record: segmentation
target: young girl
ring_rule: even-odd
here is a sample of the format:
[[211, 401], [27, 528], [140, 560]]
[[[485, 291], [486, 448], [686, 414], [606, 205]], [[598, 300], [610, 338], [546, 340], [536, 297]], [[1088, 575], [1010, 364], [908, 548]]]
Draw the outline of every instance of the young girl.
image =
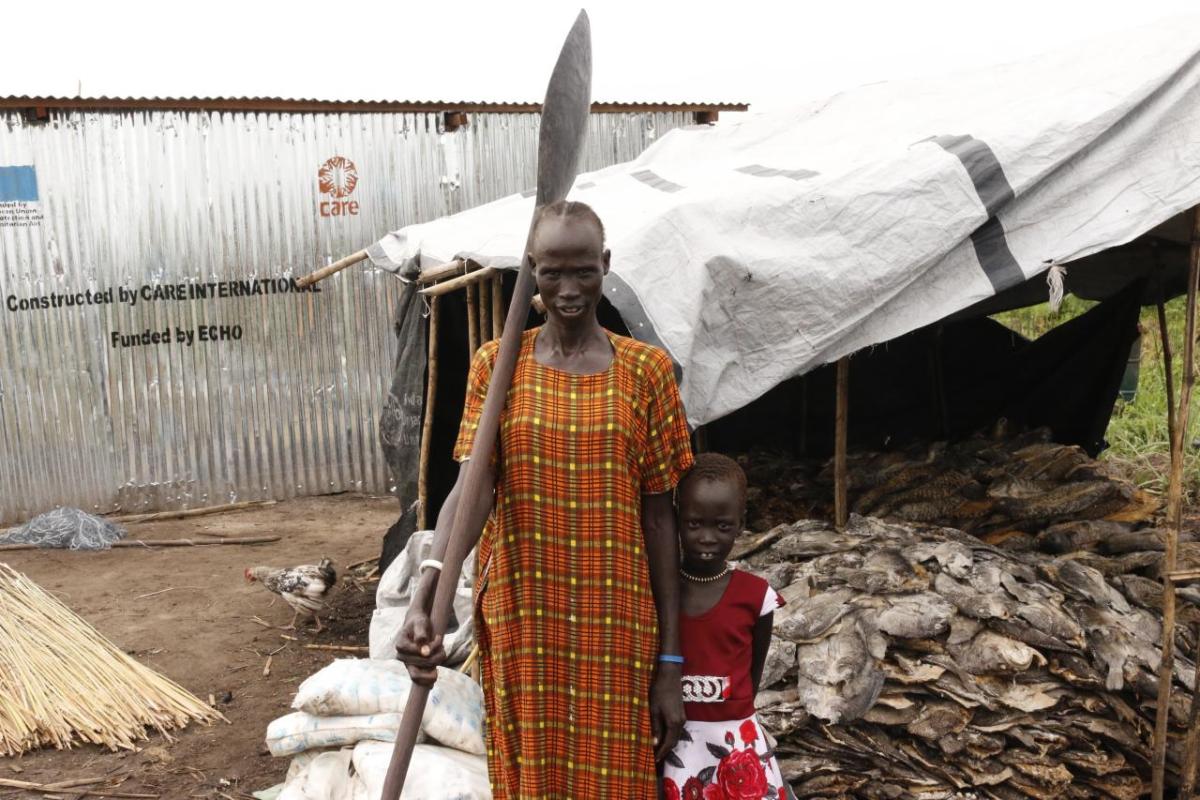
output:
[[697, 455], [694, 466], [677, 487], [679, 533], [682, 552], [680, 629], [683, 657], [683, 696], [687, 721], [679, 741], [664, 764], [663, 795], [667, 800], [784, 800], [791, 796], [755, 714], [754, 702], [770, 642], [774, 610], [784, 602], [763, 579], [732, 568], [725, 561], [744, 522], [747, 479], [736, 461], [713, 452]]

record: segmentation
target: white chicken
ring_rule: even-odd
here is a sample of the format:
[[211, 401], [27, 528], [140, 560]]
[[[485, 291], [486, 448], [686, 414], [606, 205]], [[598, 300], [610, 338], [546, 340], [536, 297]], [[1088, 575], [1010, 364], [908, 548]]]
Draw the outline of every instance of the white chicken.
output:
[[325, 606], [325, 599], [336, 582], [337, 574], [329, 558], [323, 558], [318, 565], [303, 565], [286, 569], [259, 566], [246, 569], [244, 574], [247, 582], [259, 582], [268, 590], [281, 596], [295, 611], [291, 622], [285, 629], [295, 629], [297, 619], [302, 613], [316, 621], [315, 631], [320, 632], [323, 628], [318, 614]]

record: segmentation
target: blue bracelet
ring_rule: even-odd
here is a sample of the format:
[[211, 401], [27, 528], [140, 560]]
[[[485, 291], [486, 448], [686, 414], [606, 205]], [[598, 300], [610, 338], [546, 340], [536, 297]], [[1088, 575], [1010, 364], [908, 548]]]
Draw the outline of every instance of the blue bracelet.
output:
[[685, 663], [684, 657], [680, 655], [662, 654], [658, 656], [658, 661], [662, 663], [672, 663], [681, 665]]

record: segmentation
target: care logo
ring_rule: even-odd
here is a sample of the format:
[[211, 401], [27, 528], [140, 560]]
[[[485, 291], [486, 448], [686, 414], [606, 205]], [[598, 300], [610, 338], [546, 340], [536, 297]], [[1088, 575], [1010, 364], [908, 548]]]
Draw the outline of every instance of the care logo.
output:
[[355, 190], [358, 180], [357, 169], [351, 160], [342, 156], [332, 156], [318, 169], [318, 186], [321, 193], [332, 199], [323, 199], [319, 205], [319, 214], [324, 217], [359, 215], [359, 205], [357, 201], [347, 199]]

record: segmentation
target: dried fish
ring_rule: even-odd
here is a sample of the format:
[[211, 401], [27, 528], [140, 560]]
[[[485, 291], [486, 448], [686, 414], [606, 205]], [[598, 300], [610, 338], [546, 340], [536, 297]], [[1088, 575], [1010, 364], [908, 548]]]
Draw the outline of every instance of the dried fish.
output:
[[[851, 508], [877, 516], [852, 515], [844, 531], [804, 516], [832, 509], [832, 467], [750, 456], [752, 522], [757, 526], [739, 553], [746, 567], [771, 580], [789, 602], [778, 613], [758, 707], [765, 726], [775, 737], [783, 771], [798, 797], [910, 800], [1020, 800], [1030, 798], [1135, 798], [1147, 792], [1161, 621], [1161, 532], [1151, 526], [1158, 503], [1073, 447], [1053, 443], [1047, 431], [997, 432], [967, 440], [850, 456]], [[1169, 772], [1176, 773], [1195, 667], [1188, 658], [1197, 644], [1189, 622], [1200, 622], [1200, 586], [1179, 592], [1177, 642]], [[1188, 536], [1180, 543], [1178, 569], [1200, 567], [1200, 543]]]
[[1050, 526], [1038, 535], [1039, 548], [1045, 552], [1061, 554], [1098, 548], [1103, 549], [1103, 543], [1128, 534], [1131, 530], [1126, 524], [1102, 520], [1073, 520]]
[[929, 587], [929, 577], [927, 571], [918, 565], [915, 566], [905, 559], [899, 550], [892, 548], [884, 548], [867, 554], [858, 568], [848, 575], [847, 582], [852, 588], [872, 594], [921, 591]]
[[850, 611], [849, 600], [855, 595], [849, 588], [826, 594], [819, 594], [802, 601], [791, 602], [778, 612], [774, 630], [776, 635], [792, 642], [811, 642], [826, 634], [830, 628]]
[[796, 666], [796, 644], [779, 636], [773, 636], [765, 661], [760, 682], [762, 686], [771, 686], [781, 682]]
[[958, 608], [961, 612], [977, 619], [1004, 618], [1011, 616], [1013, 604], [1011, 600], [997, 592], [989, 593], [982, 593], [967, 585], [961, 583], [943, 573], [939, 573], [934, 580], [934, 589], [947, 600]]
[[962, 669], [973, 674], [1012, 673], [1028, 670], [1036, 661], [1039, 666], [1045, 665], [1046, 659], [1037, 651], [1021, 642], [989, 630], [983, 630], [966, 644], [948, 646], [948, 650]]
[[1057, 585], [1062, 587], [1067, 593], [1091, 602], [1110, 607], [1119, 612], [1127, 612], [1131, 609], [1125, 598], [1106, 581], [1103, 574], [1097, 570], [1070, 559], [1058, 559], [1039, 564], [1039, 570]]
[[829, 635], [818, 641], [801, 645], [797, 648], [799, 697], [812, 715], [831, 723], [859, 719], [874, 703], [883, 689], [884, 675], [875, 662], [884, 655], [879, 650], [879, 635], [859, 611], [838, 623]]
[[938, 740], [948, 735], [960, 733], [965, 729], [971, 718], [971, 713], [958, 704], [942, 702], [930, 702], [923, 707], [914, 719], [905, 726], [908, 732], [925, 739]]
[[[793, 565], [792, 582], [781, 589], [789, 604], [779, 611], [758, 709], [767, 730], [777, 738], [782, 767], [798, 797], [997, 798], [1130, 796], [1148, 785], [1148, 747], [1161, 623], [1152, 601], [1161, 584], [1134, 574], [1108, 577], [1075, 554], [1006, 553], [958, 530], [884, 521], [853, 515], [845, 531], [804, 523], [753, 555], [759, 571], [783, 562]], [[1172, 725], [1186, 725], [1187, 682], [1194, 678], [1194, 665], [1177, 655], [1174, 674], [1181, 688], [1172, 702]], [[792, 536], [786, 555], [776, 548]]]
[[944, 633], [949, 627], [950, 620], [956, 617], [955, 607], [945, 600], [940, 595], [930, 592], [923, 592], [918, 594], [906, 595], [892, 595], [881, 598], [884, 607], [879, 610], [876, 623], [880, 631], [889, 635], [907, 639], [932, 637]]

